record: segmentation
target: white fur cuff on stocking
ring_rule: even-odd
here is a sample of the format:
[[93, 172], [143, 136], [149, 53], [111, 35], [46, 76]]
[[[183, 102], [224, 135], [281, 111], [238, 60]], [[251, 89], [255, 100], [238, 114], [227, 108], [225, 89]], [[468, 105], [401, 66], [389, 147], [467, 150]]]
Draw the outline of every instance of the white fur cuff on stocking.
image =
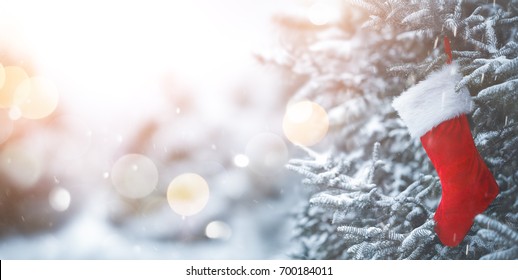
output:
[[457, 71], [457, 65], [454, 63], [445, 66], [439, 70], [432, 73], [424, 80], [407, 90], [394, 100], [392, 104], [408, 128], [411, 135], [419, 138], [434, 127], [445, 121], [471, 111], [473, 102], [467, 89], [463, 88], [458, 92], [455, 91], [456, 84], [461, 79], [461, 75]]

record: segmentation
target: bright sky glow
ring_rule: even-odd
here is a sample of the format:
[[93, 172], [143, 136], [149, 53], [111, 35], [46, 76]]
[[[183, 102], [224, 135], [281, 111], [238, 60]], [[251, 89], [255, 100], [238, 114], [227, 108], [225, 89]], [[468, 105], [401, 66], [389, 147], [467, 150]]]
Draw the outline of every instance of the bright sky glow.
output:
[[[247, 15], [226, 8], [236, 5], [236, 0], [214, 1], [107, 1], [97, 0], [85, 1], [45, 0], [41, 1], [21, 0], [0, 2], [0, 32], [6, 35], [0, 42], [8, 48], [11, 56], [29, 60], [34, 63], [37, 72], [56, 82], [60, 95], [60, 100], [78, 114], [83, 114], [95, 122], [102, 122], [139, 119], [143, 116], [156, 113], [166, 97], [162, 87], [166, 79], [173, 79], [194, 88], [195, 94], [203, 91], [203, 103], [211, 103], [216, 111], [218, 103], [225, 102], [221, 97], [237, 79], [242, 79], [235, 74], [250, 66], [253, 62], [251, 54], [264, 36], [248, 36], [252, 33], [259, 34], [268, 29], [247, 19]], [[5, 107], [9, 100], [0, 100], [0, 106]], [[235, 21], [245, 22], [242, 27], [236, 26]], [[258, 7], [259, 12], [268, 8]], [[90, 112], [95, 107], [96, 114]], [[16, 73], [22, 79], [22, 73]]]

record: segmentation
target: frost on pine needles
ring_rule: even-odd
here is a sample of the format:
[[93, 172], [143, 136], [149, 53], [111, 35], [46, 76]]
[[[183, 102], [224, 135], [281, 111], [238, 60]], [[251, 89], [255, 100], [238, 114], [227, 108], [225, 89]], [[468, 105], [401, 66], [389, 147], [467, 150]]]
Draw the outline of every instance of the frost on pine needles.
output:
[[318, 191], [312, 195], [309, 201], [312, 207], [318, 207], [331, 212], [332, 216], [331, 222], [337, 226], [337, 230], [346, 248], [344, 258], [351, 259], [391, 259], [422, 258], [424, 254], [430, 252], [429, 247], [433, 247], [433, 220], [428, 220], [433, 213], [433, 208], [428, 205], [428, 200], [437, 194], [437, 179], [432, 176], [424, 176], [398, 195], [394, 196], [386, 195], [373, 183], [376, 171], [384, 163], [378, 158], [380, 146], [377, 142], [374, 148], [372, 159], [369, 164], [349, 175], [339, 171], [350, 171], [346, 162], [329, 160], [321, 161], [313, 157], [305, 160], [291, 160], [287, 167], [307, 177], [303, 182], [317, 187]]
[[[320, 103], [329, 113], [330, 129], [327, 141], [314, 150], [326, 149], [326, 154], [308, 150], [308, 156], [290, 160], [288, 168], [302, 175], [302, 183], [309, 186], [311, 194], [296, 216], [294, 240], [298, 247], [293, 254], [294, 258], [317, 259], [518, 259], [518, 115], [518, 1], [486, 1], [468, 0], [460, 1], [354, 0], [340, 6], [342, 18], [339, 22], [322, 26], [290, 25], [279, 16], [278, 24], [284, 39], [282, 52], [291, 63], [279, 65], [293, 82], [286, 91], [294, 100], [307, 99]], [[447, 60], [443, 40], [444, 35], [449, 38], [454, 62], [458, 64], [461, 77], [456, 90], [466, 86], [474, 103], [473, 109], [468, 115], [471, 132], [478, 151], [497, 181], [500, 193], [484, 213], [475, 217], [473, 225], [462, 242], [456, 248], [441, 245], [434, 231], [433, 217], [441, 195], [441, 184], [418, 139], [411, 139], [407, 129], [390, 104], [393, 99], [444, 65]]]

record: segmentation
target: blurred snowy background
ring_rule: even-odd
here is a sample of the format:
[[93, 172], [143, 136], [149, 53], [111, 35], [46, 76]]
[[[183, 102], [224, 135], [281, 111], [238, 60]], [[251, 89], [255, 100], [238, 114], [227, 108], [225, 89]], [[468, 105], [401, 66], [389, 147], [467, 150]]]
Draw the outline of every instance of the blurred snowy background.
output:
[[316, 1], [242, 1], [236, 0], [152, 1], [58, 1], [0, 0], [0, 259], [7, 259], [258, 259], [287, 258], [291, 227], [289, 218], [302, 192], [294, 187], [298, 180], [283, 167], [295, 149], [282, 133], [282, 120], [288, 98], [286, 88], [294, 81], [286, 81], [275, 68], [260, 64], [254, 55], [280, 43], [271, 19], [276, 13], [290, 11], [307, 13], [315, 24], [325, 21], [330, 11], [314, 5]]

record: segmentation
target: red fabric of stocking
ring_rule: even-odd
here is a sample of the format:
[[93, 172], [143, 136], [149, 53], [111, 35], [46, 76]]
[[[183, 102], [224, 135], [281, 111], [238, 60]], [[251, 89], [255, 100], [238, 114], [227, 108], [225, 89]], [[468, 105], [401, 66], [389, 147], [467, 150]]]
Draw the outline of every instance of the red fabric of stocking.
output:
[[498, 187], [494, 178], [476, 149], [470, 130], [467, 118], [465, 114], [446, 121], [433, 128], [421, 137], [421, 141], [439, 176], [442, 187], [442, 197], [434, 217], [436, 224], [435, 230], [443, 244], [449, 246], [456, 246], [462, 241], [472, 225], [474, 217], [484, 211], [498, 194]]

